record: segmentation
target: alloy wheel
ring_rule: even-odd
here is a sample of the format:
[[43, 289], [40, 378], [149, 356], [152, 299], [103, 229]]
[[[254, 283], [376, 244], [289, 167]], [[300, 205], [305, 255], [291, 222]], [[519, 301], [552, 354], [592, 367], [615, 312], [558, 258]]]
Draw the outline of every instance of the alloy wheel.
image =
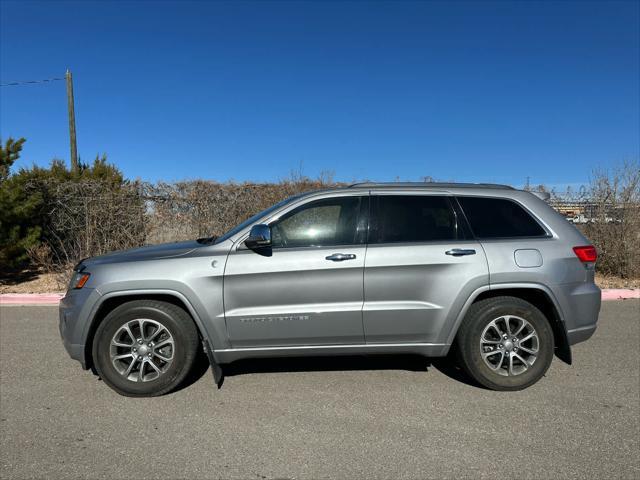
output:
[[529, 322], [523, 318], [512, 315], [504, 315], [491, 321], [483, 330], [480, 340], [480, 352], [485, 363], [491, 370], [500, 375], [507, 376], [514, 376], [522, 374], [534, 364], [538, 357], [540, 344], [537, 332]]
[[166, 373], [172, 363], [175, 352], [175, 341], [170, 331], [158, 321], [147, 319], [134, 319], [127, 322], [116, 331], [110, 343], [110, 358], [113, 366], [119, 374], [131, 381], [138, 382], [146, 382], [154, 380]]

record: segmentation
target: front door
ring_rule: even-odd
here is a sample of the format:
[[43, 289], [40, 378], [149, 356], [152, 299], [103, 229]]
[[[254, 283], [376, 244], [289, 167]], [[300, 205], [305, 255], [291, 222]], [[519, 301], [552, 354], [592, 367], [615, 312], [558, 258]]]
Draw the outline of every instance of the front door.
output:
[[451, 316], [461, 309], [462, 304], [476, 288], [488, 284], [488, 267], [482, 246], [465, 233], [466, 225], [461, 221], [452, 201], [445, 195], [410, 193], [404, 194], [377, 192], [371, 198], [371, 228], [365, 268], [365, 301], [363, 309], [363, 321], [367, 343], [445, 343], [446, 324]]
[[272, 245], [270, 256], [254, 252], [241, 245], [233, 249], [227, 261], [224, 278], [224, 300], [226, 324], [233, 348], [248, 347], [326, 345], [364, 343], [362, 320], [363, 290], [363, 278], [368, 202], [368, 196], [347, 195], [310, 201], [287, 212], [271, 223]]

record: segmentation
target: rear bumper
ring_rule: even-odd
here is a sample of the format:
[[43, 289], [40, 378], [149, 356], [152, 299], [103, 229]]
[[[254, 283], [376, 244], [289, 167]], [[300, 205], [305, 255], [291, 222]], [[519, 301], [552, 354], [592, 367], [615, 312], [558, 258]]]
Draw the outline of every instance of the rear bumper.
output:
[[570, 346], [587, 340], [594, 334], [597, 327], [596, 325], [591, 325], [593, 326], [582, 327], [566, 331], [568, 339]]
[[601, 290], [593, 283], [580, 283], [559, 285], [555, 287], [555, 294], [561, 308], [563, 314], [563, 318], [566, 328], [568, 341], [571, 346], [589, 339], [596, 330], [601, 304]]

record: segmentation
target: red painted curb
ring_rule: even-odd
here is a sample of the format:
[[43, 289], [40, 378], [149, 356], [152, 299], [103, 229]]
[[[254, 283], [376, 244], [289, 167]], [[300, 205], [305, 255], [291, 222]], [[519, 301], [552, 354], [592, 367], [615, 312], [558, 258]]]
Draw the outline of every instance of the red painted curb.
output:
[[640, 289], [602, 289], [602, 300], [605, 301], [612, 300], [635, 299], [640, 299]]
[[0, 294], [0, 305], [57, 305], [64, 294], [60, 293], [48, 293], [44, 294]]
[[[0, 294], [0, 305], [58, 305], [64, 294], [60, 293], [48, 293], [44, 294]], [[602, 301], [632, 299], [640, 299], [640, 289], [602, 289]]]

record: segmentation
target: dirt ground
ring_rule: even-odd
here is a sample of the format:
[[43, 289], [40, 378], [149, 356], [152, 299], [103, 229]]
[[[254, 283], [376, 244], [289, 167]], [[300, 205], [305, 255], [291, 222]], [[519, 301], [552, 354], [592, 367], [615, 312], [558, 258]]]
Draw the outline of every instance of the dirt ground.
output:
[[[68, 280], [67, 274], [51, 273], [45, 273], [29, 271], [24, 271], [11, 275], [0, 277], [0, 294], [15, 293], [61, 293], [65, 291]], [[624, 279], [596, 274], [596, 283], [602, 288], [625, 288], [640, 289], [640, 279]]]
[[0, 279], [0, 294], [13, 293], [63, 293], [66, 289], [66, 275], [57, 273], [45, 273], [26, 270], [25, 271], [4, 275]]
[[617, 277], [609, 276], [604, 276], [596, 273], [596, 282], [600, 288], [605, 289], [619, 288], [640, 289], [640, 278], [632, 279], [625, 279]]

